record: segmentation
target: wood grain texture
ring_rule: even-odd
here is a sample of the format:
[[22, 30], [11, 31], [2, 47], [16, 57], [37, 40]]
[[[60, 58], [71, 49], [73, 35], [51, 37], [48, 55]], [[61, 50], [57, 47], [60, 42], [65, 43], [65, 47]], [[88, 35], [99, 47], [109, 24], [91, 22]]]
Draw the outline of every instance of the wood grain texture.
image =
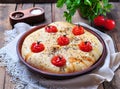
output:
[[11, 79], [11, 77], [6, 71], [5, 82], [5, 88], [3, 89], [14, 89], [14, 85], [15, 86]]
[[5, 38], [3, 33], [4, 33], [5, 30], [9, 30], [12, 29], [12, 28], [9, 21], [9, 16], [10, 12], [14, 11], [15, 9], [15, 5], [13, 4], [0, 4], [0, 41], [1, 39], [0, 45], [0, 49], [4, 44], [4, 38]]
[[[14, 4], [0, 4], [0, 40], [1, 40], [0, 44], [0, 48], [3, 47], [4, 43], [4, 37], [5, 39], [4, 32], [4, 31], [12, 29], [12, 28], [9, 21], [9, 16], [10, 12], [15, 11], [15, 9], [16, 5]], [[12, 87], [8, 88], [10, 87], [6, 88], [6, 83], [8, 87], [8, 85], [11, 85], [12, 86], [11, 82], [9, 81], [11, 80], [6, 77], [10, 75], [6, 74], [5, 68], [4, 67], [0, 67], [0, 89], [12, 89]]]
[[54, 3], [58, 0], [0, 0], [0, 3]]
[[[53, 4], [52, 7], [52, 20], [55, 21], [66, 21], [66, 18], [64, 16], [64, 11], [66, 11], [66, 7], [64, 6], [61, 8], [57, 8], [56, 4]], [[83, 19], [80, 15], [79, 11], [76, 11], [76, 12], [72, 19], [72, 23], [80, 22], [84, 22], [89, 24], [88, 20], [87, 19]]]
[[[20, 2], [25, 3], [54, 3], [58, 1], [56, 0], [0, 0], [0, 3], [22, 3]], [[108, 0], [111, 2], [119, 2], [120, 0]]]
[[40, 23], [38, 23], [38, 25], [41, 24], [47, 24], [52, 22], [52, 13], [51, 15], [52, 7], [51, 9], [52, 5], [51, 3], [47, 4], [49, 3], [45, 4], [46, 3], [42, 4], [35, 4], [34, 7], [40, 7], [44, 9], [45, 13], [45, 21]]
[[5, 83], [5, 68], [4, 67], [0, 67], [0, 89], [4, 89], [5, 85], [4, 87]]
[[[120, 3], [114, 3], [113, 5], [114, 7], [111, 12], [107, 14], [107, 18], [115, 20], [116, 24], [116, 26], [114, 30], [110, 31], [106, 31], [107, 34], [110, 35], [114, 42], [115, 46], [116, 52], [120, 52]], [[104, 85], [105, 89], [120, 89], [120, 66], [115, 73], [115, 75], [112, 81], [110, 82], [105, 82]]]
[[33, 6], [32, 2], [31, 4], [23, 4], [22, 8], [20, 9], [24, 10], [30, 8], [34, 7]]
[[[66, 10], [66, 7], [60, 8], [62, 9], [58, 8], [57, 8], [55, 3], [43, 3], [45, 4], [37, 3], [38, 4], [34, 3], [31, 3], [27, 4], [0, 4], [0, 40], [1, 40], [0, 44], [0, 48], [3, 47], [4, 39], [5, 37], [3, 33], [4, 33], [4, 31], [12, 29], [12, 28], [9, 22], [9, 16], [10, 12], [17, 10], [21, 10], [33, 7], [42, 7], [45, 11], [45, 18], [46, 18], [45, 22], [36, 24], [36, 25], [50, 23], [56, 21], [65, 21], [65, 17], [64, 19], [63, 14], [64, 10]], [[111, 3], [115, 6], [114, 7], [111, 12], [107, 14], [107, 18], [109, 18], [115, 20], [116, 24], [116, 26], [114, 30], [110, 31], [103, 31], [107, 34], [110, 35], [114, 42], [115, 46], [116, 52], [119, 52], [120, 50], [120, 3]], [[4, 67], [0, 67], [0, 89], [11, 89], [15, 86], [14, 85], [11, 81], [11, 77], [6, 73], [8, 72], [6, 72]], [[103, 86], [102, 84], [101, 84], [98, 89], [120, 89], [120, 67], [115, 71], [115, 75], [112, 81], [110, 82], [104, 82]], [[73, 17], [73, 21], [71, 22], [75, 23], [80, 21], [83, 22], [90, 24], [88, 22], [88, 20], [82, 18], [81, 19], [80, 14], [78, 10]]]

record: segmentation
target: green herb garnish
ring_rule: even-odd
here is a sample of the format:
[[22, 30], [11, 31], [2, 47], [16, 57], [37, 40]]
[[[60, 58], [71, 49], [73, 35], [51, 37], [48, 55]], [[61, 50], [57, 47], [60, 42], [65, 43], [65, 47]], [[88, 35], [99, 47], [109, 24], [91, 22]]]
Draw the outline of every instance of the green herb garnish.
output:
[[83, 17], [88, 18], [89, 21], [92, 21], [96, 16], [101, 15], [106, 15], [107, 12], [110, 12], [111, 7], [112, 9], [112, 4], [110, 4], [108, 0], [58, 0], [57, 2], [57, 6], [58, 8], [62, 8], [63, 6], [64, 5], [65, 5], [67, 10], [65, 11], [64, 12], [64, 17], [66, 17], [66, 21], [71, 22], [72, 22], [72, 17], [78, 9], [79, 9], [82, 16]]

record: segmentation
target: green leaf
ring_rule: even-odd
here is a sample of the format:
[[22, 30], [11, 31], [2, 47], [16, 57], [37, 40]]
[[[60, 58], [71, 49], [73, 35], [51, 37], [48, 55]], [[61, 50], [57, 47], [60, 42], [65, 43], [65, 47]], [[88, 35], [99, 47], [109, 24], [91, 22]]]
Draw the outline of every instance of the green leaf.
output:
[[108, 0], [103, 0], [101, 1], [105, 4], [104, 5], [108, 4]]
[[72, 3], [75, 5], [80, 5], [81, 0], [76, 0]]
[[82, 0], [75, 0], [75, 2], [79, 5], [81, 1]]
[[69, 12], [71, 15], [72, 16], [75, 14], [76, 10], [75, 8], [71, 8], [69, 11]]
[[57, 7], [63, 7], [64, 4], [66, 0], [58, 0], [57, 3]]
[[100, 2], [97, 3], [97, 8], [102, 8]]
[[66, 4], [67, 6], [71, 6], [72, 3], [71, 0], [66, 0]]
[[64, 11], [64, 17], [66, 17], [66, 21], [71, 22], [72, 22], [72, 16], [66, 11]]
[[67, 7], [67, 9], [71, 9], [72, 2], [70, 1], [72, 0], [66, 0], [66, 3], [65, 3]]
[[91, 6], [93, 4], [88, 0], [84, 0], [84, 4]]
[[112, 4], [108, 4], [107, 7], [109, 9], [113, 8]]
[[64, 6], [62, 5], [66, 5], [66, 9], [68, 9], [64, 11], [64, 16], [66, 19], [66, 21], [71, 22], [72, 20], [72, 18], [76, 11], [79, 9], [81, 14], [83, 15], [81, 16], [89, 19], [89, 21], [91, 21], [98, 15], [106, 15], [107, 12], [110, 12], [111, 7], [112, 9], [112, 4], [110, 4], [108, 0], [58, 0], [57, 3], [57, 7], [60, 8]]

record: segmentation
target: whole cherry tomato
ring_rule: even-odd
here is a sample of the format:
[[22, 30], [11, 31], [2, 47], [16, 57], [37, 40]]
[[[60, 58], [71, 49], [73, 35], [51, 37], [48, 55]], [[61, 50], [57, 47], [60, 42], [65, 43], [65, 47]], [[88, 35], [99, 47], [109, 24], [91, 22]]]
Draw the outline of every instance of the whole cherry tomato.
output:
[[70, 44], [69, 43], [69, 38], [65, 35], [61, 36], [57, 39], [57, 41], [58, 45], [63, 46]]
[[75, 35], [80, 35], [84, 33], [84, 28], [82, 26], [78, 25], [77, 25], [72, 29], [72, 33]]
[[43, 51], [45, 49], [44, 45], [40, 42], [35, 42], [33, 43], [32, 43], [31, 47], [31, 51], [37, 53]]
[[58, 67], [61, 67], [65, 65], [66, 64], [66, 60], [63, 56], [59, 55], [57, 55], [53, 57], [51, 61], [52, 64]]
[[113, 30], [115, 27], [115, 21], [111, 19], [106, 19], [104, 25], [104, 27], [108, 30]]
[[79, 49], [85, 52], [90, 52], [92, 49], [91, 41], [90, 43], [89, 41], [83, 42], [83, 41], [78, 45], [79, 47]]
[[103, 16], [98, 16], [94, 18], [94, 21], [93, 21], [96, 26], [103, 26], [104, 24], [105, 19], [104, 18]]
[[45, 29], [46, 32], [51, 33], [56, 33], [58, 31], [56, 26], [50, 25], [51, 26], [46, 26]]

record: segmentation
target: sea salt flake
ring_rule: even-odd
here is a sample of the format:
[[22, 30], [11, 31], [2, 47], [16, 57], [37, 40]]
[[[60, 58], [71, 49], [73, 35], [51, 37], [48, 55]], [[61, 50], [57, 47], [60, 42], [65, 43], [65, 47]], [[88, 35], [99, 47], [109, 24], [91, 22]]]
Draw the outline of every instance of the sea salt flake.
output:
[[35, 9], [31, 11], [31, 14], [36, 15], [38, 15], [42, 13], [43, 12], [39, 9]]

